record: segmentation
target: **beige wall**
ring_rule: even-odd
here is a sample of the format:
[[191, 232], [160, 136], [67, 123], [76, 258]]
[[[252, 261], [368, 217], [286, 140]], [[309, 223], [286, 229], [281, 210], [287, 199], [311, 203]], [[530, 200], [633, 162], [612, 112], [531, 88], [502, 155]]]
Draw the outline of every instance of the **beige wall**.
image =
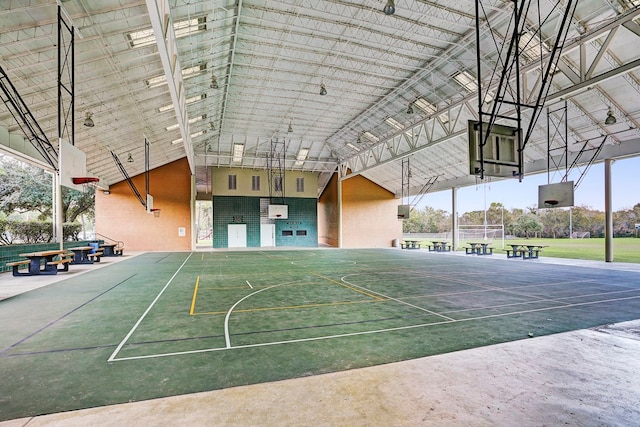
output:
[[[394, 194], [386, 190], [362, 176], [357, 175], [342, 182], [342, 240], [342, 247], [347, 248], [382, 247], [391, 247], [393, 239], [402, 239], [402, 221], [397, 219], [397, 210], [400, 200], [395, 198]], [[319, 221], [318, 229], [320, 242], [333, 246], [337, 246], [338, 235], [337, 176], [333, 176], [320, 198], [318, 215]]]
[[[235, 168], [211, 168], [212, 190], [213, 195], [240, 196], [269, 197], [269, 173], [265, 170], [259, 170]], [[318, 182], [317, 173], [298, 171], [286, 171], [284, 175], [285, 179], [285, 197], [296, 197], [313, 198], [317, 197], [317, 190]], [[260, 176], [260, 191], [252, 191], [252, 176]], [[229, 190], [228, 185], [228, 175], [236, 175], [236, 190]], [[304, 178], [304, 192], [297, 192], [297, 178]]]
[[325, 188], [318, 201], [318, 235], [319, 245], [326, 245], [334, 247], [338, 246], [339, 231], [338, 224], [339, 219], [338, 210], [338, 193], [337, 189], [338, 175], [334, 174]]
[[[125, 242], [125, 251], [178, 251], [191, 249], [191, 176], [188, 162], [185, 158], [150, 171], [150, 193], [154, 198], [154, 207], [161, 209], [159, 218], [147, 213], [143, 206], [136, 197], [126, 181], [120, 182], [111, 186], [109, 196], [97, 189], [95, 206], [96, 218], [96, 232], [116, 240]], [[143, 198], [145, 198], [145, 186], [144, 173], [131, 178]], [[182, 226], [185, 231], [185, 237], [179, 236], [179, 230]]]

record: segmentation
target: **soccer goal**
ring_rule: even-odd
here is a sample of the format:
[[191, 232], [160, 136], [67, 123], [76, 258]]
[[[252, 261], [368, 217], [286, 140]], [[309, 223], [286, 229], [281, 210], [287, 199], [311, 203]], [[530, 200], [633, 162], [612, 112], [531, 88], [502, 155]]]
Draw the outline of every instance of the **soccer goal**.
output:
[[499, 241], [504, 249], [504, 226], [499, 224], [497, 225], [487, 225], [480, 224], [476, 225], [458, 225], [458, 239], [459, 243], [477, 241], [485, 241], [493, 243], [498, 243]]

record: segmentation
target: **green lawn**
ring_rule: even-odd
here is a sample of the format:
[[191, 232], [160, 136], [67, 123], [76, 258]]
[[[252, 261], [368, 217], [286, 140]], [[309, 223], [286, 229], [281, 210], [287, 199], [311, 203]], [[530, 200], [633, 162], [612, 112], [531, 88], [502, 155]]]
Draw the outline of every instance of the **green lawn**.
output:
[[[516, 238], [518, 239], [505, 240], [505, 245], [512, 243], [517, 243], [538, 244], [548, 246], [541, 252], [541, 256], [565, 258], [605, 261], [605, 238], [575, 239], [532, 239]], [[640, 263], [640, 238], [613, 238], [613, 260], [616, 262]], [[495, 253], [502, 253], [501, 240], [494, 240], [492, 245]], [[421, 242], [423, 248], [430, 244], [432, 239], [424, 239]], [[459, 250], [463, 251], [467, 241], [463, 240], [459, 242]]]
[[[532, 239], [510, 240], [509, 243], [518, 242], [535, 242], [536, 244], [547, 245], [548, 247], [543, 249], [543, 256], [566, 258], [596, 260], [604, 261], [605, 257], [605, 238], [591, 238], [589, 239]], [[640, 263], [640, 239], [634, 238], [613, 238], [613, 260], [616, 262], [621, 262]]]

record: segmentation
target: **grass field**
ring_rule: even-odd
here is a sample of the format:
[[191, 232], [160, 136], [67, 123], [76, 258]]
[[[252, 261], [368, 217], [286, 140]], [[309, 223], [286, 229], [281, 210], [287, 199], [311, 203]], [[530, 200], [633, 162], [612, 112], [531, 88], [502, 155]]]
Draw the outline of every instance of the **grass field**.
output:
[[[541, 256], [575, 259], [580, 259], [601, 261], [605, 261], [605, 238], [577, 239], [533, 239], [515, 238], [517, 239], [505, 240], [505, 245], [511, 243], [522, 243], [548, 246], [542, 250]], [[640, 263], [640, 238], [613, 238], [613, 248], [614, 262]], [[496, 254], [504, 253], [501, 247], [501, 240], [495, 240], [492, 245]], [[459, 250], [464, 251], [465, 244], [469, 241], [478, 241], [478, 239], [473, 240], [461, 240], [459, 244]], [[433, 239], [423, 239], [419, 240], [424, 249]]]

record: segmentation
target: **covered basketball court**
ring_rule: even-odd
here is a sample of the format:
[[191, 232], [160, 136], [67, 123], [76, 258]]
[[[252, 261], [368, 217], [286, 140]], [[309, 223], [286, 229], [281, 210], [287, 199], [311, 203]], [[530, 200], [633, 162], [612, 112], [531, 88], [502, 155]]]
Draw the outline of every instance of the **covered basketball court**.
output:
[[[0, 151], [43, 168], [56, 176], [56, 188], [96, 184], [96, 231], [128, 242], [126, 256], [89, 269], [76, 269], [31, 292], [6, 294], [0, 305], [3, 328], [0, 349], [0, 421], [60, 412], [60, 418], [33, 418], [33, 425], [60, 422], [68, 411], [146, 400], [147, 423], [158, 424], [162, 413], [198, 424], [197, 416], [214, 417], [201, 406], [212, 399], [256, 418], [243, 419], [215, 411], [218, 422], [229, 424], [428, 424], [432, 414], [436, 423], [512, 424], [498, 408], [528, 417], [529, 423], [625, 424], [637, 418], [637, 365], [627, 356], [636, 350], [635, 326], [603, 327], [637, 319], [640, 300], [640, 274], [635, 267], [616, 264], [611, 248], [611, 170], [616, 160], [640, 154], [639, 4], [633, 0], [546, 2], [339, 1], [165, 0], [15, 0], [0, 8], [0, 80], [5, 108], [0, 112]], [[432, 191], [451, 190], [454, 213], [458, 188], [503, 179], [526, 179], [529, 174], [548, 173], [550, 184], [567, 184], [568, 171], [587, 173], [591, 164], [606, 163], [607, 263], [523, 262], [391, 249], [400, 228], [396, 208]], [[289, 189], [302, 195], [289, 205], [290, 227], [277, 232], [335, 249], [196, 251], [195, 202], [223, 194], [228, 205], [221, 227], [241, 226], [259, 236], [262, 205], [232, 200], [236, 186], [247, 194], [259, 191], [269, 207]], [[542, 200], [543, 209], [571, 204], [552, 189]], [[275, 415], [258, 406], [276, 389], [281, 400]], [[328, 410], [300, 406], [288, 412], [286, 402], [298, 401], [329, 402]], [[536, 389], [515, 393], [527, 383], [525, 367], [537, 367]], [[384, 405], [404, 390], [411, 390], [397, 411]], [[623, 347], [614, 369], [600, 361]], [[174, 411], [172, 396], [182, 396], [189, 409]], [[612, 389], [629, 391], [616, 404]], [[438, 406], [443, 400], [461, 402], [456, 408]], [[122, 422], [139, 417], [123, 408]], [[576, 374], [581, 381], [593, 387], [578, 390]], [[551, 405], [547, 397], [570, 397]], [[77, 423], [97, 422], [80, 414]], [[294, 217], [296, 208], [309, 215]]]

